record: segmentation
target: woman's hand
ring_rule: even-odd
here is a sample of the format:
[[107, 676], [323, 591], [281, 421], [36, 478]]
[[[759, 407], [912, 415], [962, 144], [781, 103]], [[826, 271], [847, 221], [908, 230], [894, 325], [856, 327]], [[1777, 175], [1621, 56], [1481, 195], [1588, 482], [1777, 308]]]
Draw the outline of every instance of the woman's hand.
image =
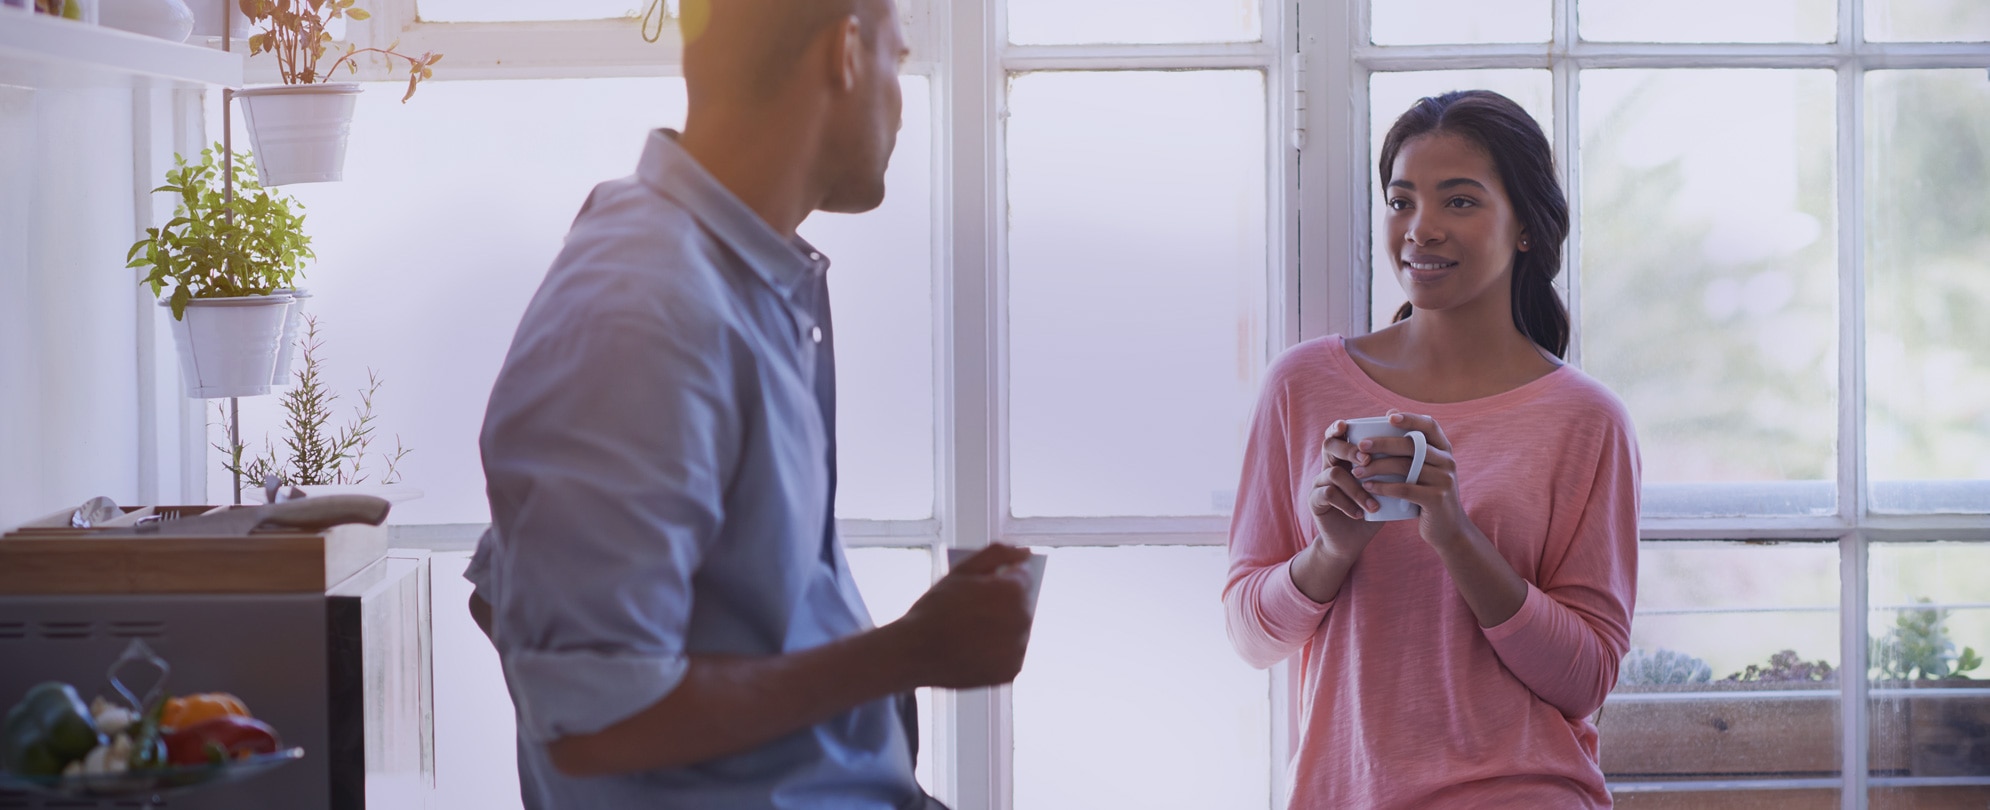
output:
[[[1423, 432], [1428, 444], [1425, 460], [1418, 481], [1402, 483], [1370, 482], [1364, 485], [1364, 491], [1372, 495], [1402, 498], [1420, 506], [1419, 528], [1421, 536], [1429, 543], [1440, 548], [1464, 542], [1468, 535], [1469, 520], [1462, 505], [1458, 468], [1448, 439], [1434, 417], [1391, 411], [1390, 424], [1398, 429]], [[1381, 475], [1407, 476], [1415, 449], [1414, 441], [1407, 436], [1364, 439], [1356, 449], [1352, 476], [1363, 479]]]
[[1364, 521], [1365, 514], [1379, 507], [1379, 503], [1361, 487], [1352, 472], [1358, 451], [1346, 439], [1346, 423], [1337, 421], [1326, 432], [1323, 443], [1324, 467], [1314, 480], [1308, 503], [1316, 525], [1316, 536], [1310, 545], [1293, 559], [1290, 568], [1293, 584], [1309, 599], [1322, 604], [1336, 600], [1353, 565], [1384, 523]]
[[1365, 521], [1365, 514], [1379, 508], [1379, 502], [1361, 486], [1355, 469], [1360, 451], [1346, 440], [1347, 426], [1344, 421], [1336, 421], [1325, 434], [1323, 445], [1324, 469], [1316, 476], [1308, 501], [1317, 529], [1315, 544], [1325, 554], [1350, 561], [1358, 557], [1384, 524]]

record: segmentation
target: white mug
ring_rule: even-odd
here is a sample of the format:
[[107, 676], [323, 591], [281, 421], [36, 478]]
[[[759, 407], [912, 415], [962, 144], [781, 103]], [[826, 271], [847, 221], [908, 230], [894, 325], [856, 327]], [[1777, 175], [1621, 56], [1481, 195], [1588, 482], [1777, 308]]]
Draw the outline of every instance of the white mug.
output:
[[[1026, 597], [1029, 612], [1033, 617], [1047, 561], [1047, 556], [1032, 553], [1023, 565], [1031, 580]], [[948, 566], [950, 570], [978, 553], [981, 549], [971, 549], [949, 548], [948, 553]]]
[[[1411, 438], [1415, 447], [1407, 477], [1392, 475], [1378, 475], [1360, 479], [1364, 483], [1373, 482], [1392, 483], [1415, 482], [1419, 480], [1428, 450], [1427, 437], [1422, 432], [1395, 427], [1387, 416], [1345, 420], [1347, 442], [1358, 446], [1362, 440], [1397, 437]], [[1364, 512], [1364, 520], [1374, 522], [1406, 520], [1418, 518], [1421, 510], [1416, 504], [1399, 498], [1374, 495], [1381, 508], [1373, 512]], [[1386, 454], [1371, 454], [1372, 458], [1386, 458]]]

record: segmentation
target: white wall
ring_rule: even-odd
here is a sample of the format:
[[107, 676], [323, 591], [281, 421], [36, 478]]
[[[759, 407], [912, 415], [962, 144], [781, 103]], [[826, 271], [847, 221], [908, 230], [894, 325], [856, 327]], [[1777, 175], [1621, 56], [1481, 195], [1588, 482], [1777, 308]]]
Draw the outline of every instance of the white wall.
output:
[[199, 496], [184, 489], [177, 472], [183, 422], [178, 385], [148, 355], [160, 344], [141, 332], [146, 302], [123, 258], [139, 232], [137, 188], [155, 186], [163, 164], [188, 128], [200, 126], [198, 115], [185, 111], [198, 97], [172, 91], [113, 87], [51, 90], [0, 89], [0, 528], [104, 494], [126, 505]]

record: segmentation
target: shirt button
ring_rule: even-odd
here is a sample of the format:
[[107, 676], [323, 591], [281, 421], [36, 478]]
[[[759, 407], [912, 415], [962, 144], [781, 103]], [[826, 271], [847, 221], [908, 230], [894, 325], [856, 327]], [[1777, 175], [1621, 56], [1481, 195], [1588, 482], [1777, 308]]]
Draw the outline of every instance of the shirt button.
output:
[[818, 326], [811, 329], [811, 338], [814, 343], [820, 344], [823, 340], [823, 330]]
[[809, 255], [809, 259], [812, 261], [816, 261], [818, 262], [822, 260], [822, 255], [818, 252], [811, 252]]

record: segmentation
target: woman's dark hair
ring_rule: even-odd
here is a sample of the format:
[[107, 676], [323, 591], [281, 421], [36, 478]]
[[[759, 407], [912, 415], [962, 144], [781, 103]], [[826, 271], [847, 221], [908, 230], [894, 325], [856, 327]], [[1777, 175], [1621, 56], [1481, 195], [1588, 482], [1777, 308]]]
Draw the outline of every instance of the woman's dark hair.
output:
[[[1512, 100], [1491, 91], [1469, 89], [1421, 99], [1395, 121], [1383, 142], [1379, 165], [1382, 188], [1388, 189], [1397, 155], [1409, 141], [1425, 135], [1439, 133], [1461, 136], [1489, 154], [1526, 233], [1531, 249], [1516, 252], [1511, 284], [1513, 316], [1516, 326], [1534, 342], [1565, 358], [1570, 336], [1570, 316], [1552, 282], [1560, 270], [1563, 246], [1570, 227], [1569, 207], [1555, 169], [1552, 147], [1537, 122]], [[1406, 302], [1394, 317], [1397, 322], [1409, 317], [1413, 309]]]

